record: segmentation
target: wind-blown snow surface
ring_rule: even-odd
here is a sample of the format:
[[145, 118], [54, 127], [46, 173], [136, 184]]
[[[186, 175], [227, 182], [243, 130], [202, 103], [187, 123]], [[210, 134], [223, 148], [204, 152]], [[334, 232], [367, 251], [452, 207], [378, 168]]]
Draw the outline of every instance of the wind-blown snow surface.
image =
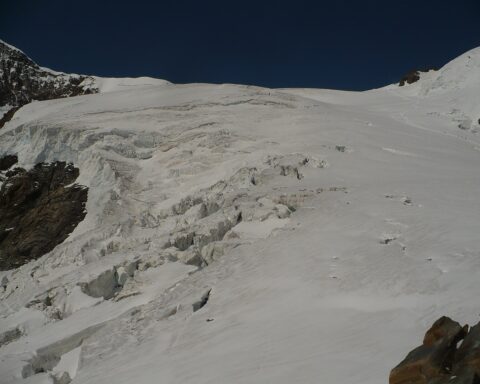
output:
[[[0, 383], [40, 383], [72, 378], [74, 383], [277, 383], [367, 384], [386, 383], [389, 372], [419, 341], [428, 326], [442, 314], [470, 324], [479, 321], [480, 265], [480, 139], [477, 133], [480, 114], [480, 49], [464, 55], [412, 85], [400, 88], [393, 86], [361, 93], [318, 90], [277, 90], [231, 85], [144, 85], [102, 94], [33, 103], [22, 108], [0, 133], [0, 153], [18, 153], [21, 167], [52, 160], [72, 161], [81, 169], [79, 183], [89, 187], [88, 215], [66, 241], [49, 254], [14, 271], [3, 273], [0, 328], [5, 343], [0, 348]], [[189, 252], [199, 248], [208, 265], [198, 270]]]

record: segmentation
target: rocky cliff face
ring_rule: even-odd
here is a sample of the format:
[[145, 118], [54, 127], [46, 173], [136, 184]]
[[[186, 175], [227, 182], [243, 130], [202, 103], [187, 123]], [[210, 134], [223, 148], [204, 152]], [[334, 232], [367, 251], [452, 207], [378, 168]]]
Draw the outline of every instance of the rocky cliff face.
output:
[[[33, 169], [13, 168], [18, 160], [16, 155], [7, 155], [0, 158], [0, 270], [16, 268], [47, 253], [64, 241], [86, 215], [85, 206], [88, 192], [87, 188], [73, 184], [79, 175], [79, 169], [65, 162], [45, 163], [37, 164]], [[34, 100], [44, 100], [88, 94], [98, 92], [93, 78], [88, 76], [59, 73], [39, 66], [21, 51], [0, 40], [0, 128], [9, 121], [20, 107]]]
[[37, 259], [54, 248], [65, 240], [86, 215], [85, 206], [89, 189], [73, 183], [79, 175], [79, 170], [72, 165], [64, 162], [46, 163], [37, 164], [34, 168], [28, 171], [22, 168], [11, 169], [17, 160], [16, 156], [12, 155], [0, 158], [0, 271], [15, 268], [31, 260]]
[[422, 345], [412, 350], [402, 362], [391, 371], [389, 384], [480, 384], [480, 323], [470, 329], [467, 325], [463, 326], [447, 317], [442, 317], [435, 322], [425, 335]]
[[74, 96], [99, 92], [94, 83], [94, 79], [88, 76], [67, 74], [55, 72], [39, 66], [21, 51], [7, 44], [0, 40], [0, 111], [3, 107], [5, 113], [0, 118], [0, 129], [6, 121], [1, 121], [4, 116], [8, 116], [8, 111], [26, 104], [34, 100], [44, 100]]

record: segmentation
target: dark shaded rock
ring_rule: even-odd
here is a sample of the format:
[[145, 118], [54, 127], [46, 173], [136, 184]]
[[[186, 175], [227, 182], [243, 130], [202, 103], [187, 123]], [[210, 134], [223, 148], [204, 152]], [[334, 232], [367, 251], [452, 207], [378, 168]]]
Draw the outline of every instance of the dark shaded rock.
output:
[[417, 82], [420, 78], [420, 72], [416, 70], [414, 70], [407, 73], [407, 74], [402, 77], [399, 83], [399, 86], [403, 86], [406, 84], [411, 84]]
[[56, 162], [51, 164], [43, 163], [37, 164], [34, 168], [28, 171], [22, 168], [15, 168], [6, 172], [6, 179], [3, 183], [0, 190], [0, 270], [6, 270], [16, 268], [49, 252], [65, 240], [86, 215], [85, 206], [88, 194], [88, 188], [73, 183], [79, 177], [79, 170], [72, 165], [64, 162]]
[[55, 72], [39, 66], [19, 50], [5, 43], [0, 40], [0, 106], [10, 105], [12, 109], [0, 119], [0, 128], [4, 125], [6, 121], [10, 120], [17, 109], [33, 100], [44, 100], [74, 96], [99, 92], [93, 85], [93, 78], [82, 75], [73, 75]]
[[412, 70], [402, 77], [399, 83], [399, 86], [403, 86], [407, 84], [411, 84], [416, 82], [420, 80], [420, 76], [422, 72], [428, 72], [431, 70], [438, 70], [435, 68], [426, 68], [428, 69], [418, 70]]
[[456, 373], [460, 374], [460, 372], [466, 370], [471, 369], [480, 378], [480, 323], [471, 328], [455, 355], [455, 359], [454, 364], [455, 365], [454, 374]]
[[12, 119], [15, 113], [20, 107], [13, 107], [4, 114], [0, 119], [0, 129], [3, 128], [4, 125]]
[[450, 374], [457, 342], [465, 336], [466, 330], [457, 323], [446, 317], [442, 317], [433, 324], [426, 334], [422, 345], [411, 351], [401, 363], [391, 371], [389, 380], [390, 384], [427, 384], [432, 379], [447, 377]]
[[[447, 317], [442, 317], [433, 324], [424, 337], [423, 345], [411, 351], [403, 361], [390, 372], [389, 384], [480, 384], [480, 323], [475, 326], [468, 331], [468, 325], [463, 326]], [[456, 346], [463, 340], [459, 348]]]
[[434, 322], [432, 326], [426, 333], [423, 341], [423, 345], [428, 346], [433, 346], [437, 343], [446, 340], [456, 340], [460, 336], [459, 340], [463, 339], [467, 333], [468, 329], [468, 326], [461, 327], [459, 323], [454, 321], [448, 317], [444, 316]]
[[18, 157], [15, 155], [7, 155], [1, 158], [0, 159], [0, 171], [5, 171], [12, 167], [12, 166], [18, 162]]

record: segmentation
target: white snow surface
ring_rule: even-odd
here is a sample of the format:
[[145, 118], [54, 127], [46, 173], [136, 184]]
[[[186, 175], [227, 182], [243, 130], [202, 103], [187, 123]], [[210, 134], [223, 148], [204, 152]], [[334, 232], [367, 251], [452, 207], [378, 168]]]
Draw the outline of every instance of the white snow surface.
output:
[[172, 84], [165, 80], [152, 78], [148, 77], [128, 78], [110, 78], [94, 77], [94, 86], [98, 89], [100, 93], [112, 92], [117, 91], [122, 91], [129, 88], [135, 87], [139, 87], [158, 86]]
[[[71, 161], [81, 169], [78, 182], [89, 188], [86, 218], [63, 243], [48, 254], [13, 271], [0, 272], [0, 368], [0, 383], [104, 383], [230, 383], [261, 383], [386, 384], [390, 370], [420, 342], [425, 331], [438, 316], [447, 315], [464, 324], [479, 322], [480, 264], [480, 135], [480, 50], [476, 48], [406, 88], [393, 86], [361, 93], [310, 89], [268, 89], [248, 86], [196, 84], [175, 85], [160, 81], [141, 80], [103, 81], [104, 93], [35, 103], [22, 107], [0, 132], [0, 154], [17, 153], [22, 167], [53, 160]], [[200, 269], [192, 261], [199, 251], [205, 261]]]

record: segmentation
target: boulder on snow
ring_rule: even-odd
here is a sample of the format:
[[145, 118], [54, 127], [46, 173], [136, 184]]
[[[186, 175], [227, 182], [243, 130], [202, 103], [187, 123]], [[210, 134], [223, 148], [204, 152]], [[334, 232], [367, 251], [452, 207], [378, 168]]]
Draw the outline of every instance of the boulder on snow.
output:
[[[480, 384], [480, 323], [468, 330], [468, 325], [463, 326], [447, 317], [442, 317], [435, 322], [425, 335], [422, 345], [411, 351], [403, 361], [390, 372], [389, 384]], [[457, 344], [463, 340], [462, 344], [457, 349]]]

